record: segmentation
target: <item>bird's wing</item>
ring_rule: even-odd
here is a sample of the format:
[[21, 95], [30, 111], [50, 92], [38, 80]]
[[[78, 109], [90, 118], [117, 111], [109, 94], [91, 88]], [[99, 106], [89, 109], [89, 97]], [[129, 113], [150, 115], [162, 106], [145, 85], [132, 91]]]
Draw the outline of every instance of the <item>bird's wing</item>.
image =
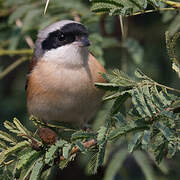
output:
[[105, 68], [101, 65], [97, 59], [90, 53], [89, 56], [90, 60], [89, 61], [89, 65], [92, 72], [93, 78], [95, 82], [99, 82], [102, 83], [107, 82], [102, 76], [100, 73], [104, 73], [105, 75], [106, 71]]
[[27, 78], [25, 86], [25, 90], [27, 90], [29, 78], [28, 76], [32, 71], [36, 65], [37, 64], [37, 60], [34, 58], [32, 58], [32, 60], [30, 62], [28, 71], [27, 76]]

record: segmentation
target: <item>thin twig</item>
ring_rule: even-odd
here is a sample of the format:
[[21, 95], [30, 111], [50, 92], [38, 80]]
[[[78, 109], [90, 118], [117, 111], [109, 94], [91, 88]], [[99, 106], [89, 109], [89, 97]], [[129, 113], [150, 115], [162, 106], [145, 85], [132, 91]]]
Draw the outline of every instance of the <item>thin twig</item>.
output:
[[[97, 141], [94, 139], [87, 141], [83, 143], [84, 147], [87, 148], [91, 147], [97, 144]], [[72, 155], [80, 151], [80, 149], [76, 146], [72, 149], [71, 154]], [[66, 159], [62, 156], [60, 156], [60, 160], [64, 160]]]
[[121, 30], [122, 35], [122, 39], [125, 40], [125, 33], [124, 29], [123, 18], [121, 14], [119, 17], [119, 18]]
[[150, 13], [160, 11], [170, 11], [179, 10], [177, 9], [172, 7], [170, 8], [163, 8], [148, 10], [139, 12], [129, 15], [125, 16], [127, 17], [132, 16], [137, 16], [138, 15]]
[[4, 71], [0, 73], [0, 79], [1, 79], [7, 75], [7, 74], [13, 70], [23, 62], [27, 60], [29, 58], [25, 57], [23, 57], [19, 59], [7, 67]]
[[172, 7], [166, 8], [159, 8], [151, 10], [147, 10], [142, 12], [139, 12], [129, 15], [126, 16], [134, 16], [142, 14], [150, 13], [160, 11], [170, 11], [179, 10], [180, 8], [180, 3], [178, 2], [171, 1], [165, 0], [159, 0], [162, 2]]
[[46, 3], [44, 11], [44, 16], [46, 14], [47, 8], [50, 0], [47, 0]]
[[[167, 86], [154, 81], [153, 80], [149, 78], [151, 81], [151, 82], [145, 83], [140, 83], [136, 86], [141, 86], [149, 84], [148, 85], [156, 86], [160, 86], [158, 87], [164, 88], [168, 90], [173, 91], [180, 93], [180, 90], [178, 89], [177, 89], [170, 87]], [[152, 81], [153, 81], [154, 82], [152, 82]]]
[[155, 85], [159, 86], [166, 89], [180, 93], [180, 90], [178, 89], [173, 88], [160, 84], [156, 82]]
[[[159, 83], [155, 81], [147, 76], [146, 77], [146, 73], [145, 75], [141, 70], [141, 74], [142, 72], [143, 74], [146, 78], [147, 79], [151, 82], [148, 82], [148, 86], [149, 85], [159, 86], [159, 87], [167, 89], [173, 91], [180, 93], [180, 90], [178, 89], [172, 88], [165, 85]], [[140, 86], [144, 85], [145, 84], [144, 83], [141, 83], [137, 86], [141, 85]], [[145, 85], [147, 85], [147, 84], [146, 82]]]
[[162, 2], [166, 4], [175, 8], [180, 8], [180, 3], [178, 2], [171, 1], [167, 0], [159, 0]]
[[0, 56], [7, 55], [32, 55], [33, 51], [32, 49], [28, 49], [14, 50], [8, 50], [0, 49]]
[[[127, 33], [127, 26], [125, 30], [125, 22], [123, 22], [123, 17], [121, 14], [119, 17], [120, 25], [122, 36], [122, 42], [124, 43], [126, 39]], [[127, 55], [126, 51], [123, 51], [121, 61], [121, 66], [122, 70], [126, 72], [127, 70]]]

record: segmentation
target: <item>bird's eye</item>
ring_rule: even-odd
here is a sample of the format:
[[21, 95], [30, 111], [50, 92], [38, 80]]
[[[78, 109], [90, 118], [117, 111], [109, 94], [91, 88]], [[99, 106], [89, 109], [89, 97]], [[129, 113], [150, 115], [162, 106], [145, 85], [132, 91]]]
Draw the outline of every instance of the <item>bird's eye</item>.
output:
[[58, 37], [58, 38], [60, 41], [64, 41], [65, 40], [65, 36], [62, 32]]

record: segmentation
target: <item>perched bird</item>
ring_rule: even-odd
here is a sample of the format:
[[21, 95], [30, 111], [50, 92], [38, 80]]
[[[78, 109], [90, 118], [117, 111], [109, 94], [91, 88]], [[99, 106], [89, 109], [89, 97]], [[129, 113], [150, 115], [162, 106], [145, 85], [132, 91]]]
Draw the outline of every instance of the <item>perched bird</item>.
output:
[[102, 97], [105, 93], [94, 85], [95, 82], [106, 82], [99, 73], [105, 73], [106, 71], [88, 50], [90, 43], [88, 39], [88, 32], [85, 26], [81, 23], [69, 20], [62, 20], [50, 25], [39, 32], [35, 45], [34, 53], [27, 78], [26, 90], [27, 94], [27, 104], [28, 112], [43, 121], [49, 123], [53, 121], [65, 122], [80, 125], [88, 121], [93, 117], [100, 106]]

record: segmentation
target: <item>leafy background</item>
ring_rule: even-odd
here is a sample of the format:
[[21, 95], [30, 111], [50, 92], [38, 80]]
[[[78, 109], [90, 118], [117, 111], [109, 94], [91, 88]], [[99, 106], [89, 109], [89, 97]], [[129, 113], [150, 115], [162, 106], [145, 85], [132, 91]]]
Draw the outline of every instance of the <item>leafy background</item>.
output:
[[[4, 54], [1, 49], [8, 50], [7, 55], [0, 56], [0, 72], [2, 73], [8, 66], [21, 58], [19, 55], [11, 55], [20, 50], [29, 50], [25, 55], [26, 59], [25, 61], [1, 80], [0, 85], [0, 110], [1, 126], [3, 129], [3, 122], [7, 120], [11, 121], [15, 117], [19, 118], [23, 124], [30, 129], [34, 128], [28, 117], [26, 110], [25, 93], [24, 86], [26, 79], [25, 78], [31, 53], [30, 47], [32, 46], [31, 40], [35, 41], [38, 30], [60, 19], [74, 19], [79, 20], [88, 27], [93, 47], [90, 49], [110, 73], [112, 69], [117, 68], [127, 72], [130, 76], [134, 76], [134, 70], [138, 67], [149, 76], [156, 81], [171, 87], [180, 88], [179, 78], [171, 68], [171, 63], [168, 56], [166, 46], [165, 31], [169, 30], [171, 36], [180, 30], [180, 14], [176, 11], [165, 11], [149, 13], [135, 16], [129, 16], [130, 14], [140, 12], [144, 9], [148, 9], [166, 8], [167, 5], [159, 1], [137, 1], [138, 5], [134, 6], [133, 1], [122, 1], [122, 6], [116, 3], [120, 1], [114, 0], [115, 7], [110, 6], [99, 1], [90, 1], [76, 0], [76, 4], [73, 0], [58, 0], [50, 1], [46, 14], [43, 14], [46, 1], [29, 0], [25, 1], [21, 0], [0, 0], [0, 54]], [[105, 158], [106, 165], [98, 170], [98, 174], [91, 176], [87, 173], [85, 166], [90, 158], [86, 155], [81, 155], [65, 169], [62, 172], [55, 167], [52, 171], [52, 177], [48, 179], [59, 178], [68, 179], [72, 178], [85, 179], [104, 179], [108, 180], [113, 179], [175, 179], [179, 179], [180, 175], [178, 170], [180, 157], [178, 152], [171, 160], [165, 159], [158, 167], [151, 156], [145, 152], [137, 151], [130, 155], [127, 150], [127, 139], [131, 139], [132, 134], [127, 137], [108, 145]], [[107, 115], [113, 102], [104, 103], [102, 110], [98, 113], [93, 125], [93, 129], [97, 129], [104, 124]], [[124, 35], [122, 35], [119, 16], [109, 16], [106, 14], [102, 14], [102, 8], [100, 8], [106, 6], [103, 10], [111, 15], [119, 14], [130, 17], [123, 18], [124, 28]], [[177, 43], [176, 51], [178, 58], [180, 54], [178, 40]], [[122, 112], [131, 105], [127, 102], [126, 107], [122, 107]], [[148, 4], [145, 2], [152, 2]]]

